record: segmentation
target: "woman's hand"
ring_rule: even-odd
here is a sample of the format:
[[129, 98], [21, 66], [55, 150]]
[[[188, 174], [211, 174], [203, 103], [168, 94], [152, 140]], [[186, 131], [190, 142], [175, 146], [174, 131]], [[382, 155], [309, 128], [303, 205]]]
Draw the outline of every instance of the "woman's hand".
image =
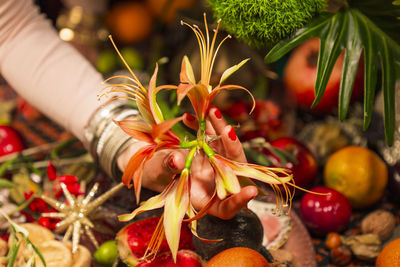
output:
[[[186, 157], [189, 151], [182, 149], [178, 150], [167, 149], [156, 152], [154, 155], [146, 164], [143, 171], [143, 186], [152, 190], [158, 191], [162, 191], [174, 176], [180, 173], [184, 167]], [[245, 162], [246, 158], [239, 140], [232, 126], [228, 125], [218, 108], [214, 107], [210, 109], [207, 125], [206, 135], [213, 137], [220, 137], [210, 144], [214, 151], [230, 159], [241, 162]], [[205, 154], [201, 152], [196, 155], [193, 161], [191, 172], [191, 201], [195, 208], [199, 210], [206, 206], [211, 199], [215, 190], [215, 173]], [[218, 199], [214, 201], [208, 211], [209, 214], [224, 219], [230, 219], [244, 206], [252, 199], [256, 196], [258, 192], [256, 186], [248, 186], [241, 189], [239, 193], [230, 196], [223, 200]], [[118, 164], [121, 170], [124, 170], [131, 155], [141, 147], [142, 143], [135, 143], [122, 153], [118, 159]], [[184, 118], [184, 123], [189, 127], [196, 129], [198, 124], [194, 116], [190, 114], [186, 114]]]

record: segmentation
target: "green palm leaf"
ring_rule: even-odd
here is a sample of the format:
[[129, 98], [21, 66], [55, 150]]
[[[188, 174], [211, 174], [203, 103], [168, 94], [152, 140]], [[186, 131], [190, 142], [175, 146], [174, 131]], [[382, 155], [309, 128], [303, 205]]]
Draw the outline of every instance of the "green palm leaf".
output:
[[[266, 62], [274, 62], [303, 42], [314, 37], [320, 38], [321, 43], [318, 61], [315, 91], [316, 96], [312, 106], [317, 105], [324, 93], [329, 78], [337, 58], [344, 48], [345, 52], [339, 95], [338, 115], [340, 120], [344, 120], [347, 115], [353, 85], [358, 66], [362, 53], [364, 54], [364, 129], [367, 129], [371, 121], [373, 107], [378, 76], [378, 65], [381, 70], [382, 80], [382, 87], [384, 98], [384, 123], [386, 140], [389, 145], [393, 143], [395, 128], [395, 82], [400, 76], [400, 47], [398, 43], [400, 30], [400, 23], [397, 18], [400, 14], [400, 7], [391, 5], [387, 2], [376, 4], [377, 1], [365, 0], [354, 0], [349, 2], [349, 6], [344, 7], [336, 13], [327, 14], [325, 13], [315, 18], [307, 25], [298, 31], [291, 37], [280, 42], [272, 48], [265, 58]], [[386, 23], [383, 17], [388, 18], [393, 23]]]

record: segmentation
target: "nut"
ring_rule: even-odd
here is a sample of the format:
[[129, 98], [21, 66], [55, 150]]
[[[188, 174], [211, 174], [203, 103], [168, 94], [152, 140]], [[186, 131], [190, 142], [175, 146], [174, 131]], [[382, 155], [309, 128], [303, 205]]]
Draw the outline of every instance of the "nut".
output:
[[350, 249], [347, 247], [342, 245], [332, 249], [330, 252], [330, 256], [332, 260], [332, 263], [339, 266], [344, 266], [350, 263], [352, 259], [352, 253]]
[[325, 242], [325, 247], [332, 249], [336, 248], [340, 246], [340, 236], [339, 234], [335, 232], [332, 232], [328, 234]]
[[376, 259], [380, 252], [381, 246], [381, 242], [378, 235], [374, 234], [366, 234], [362, 235], [358, 235], [346, 237], [341, 236], [341, 242], [349, 247], [355, 256], [359, 259], [368, 261], [372, 261]]
[[361, 225], [361, 229], [363, 234], [370, 233], [377, 234], [382, 242], [388, 240], [391, 236], [395, 227], [396, 222], [393, 214], [387, 211], [383, 210], [377, 210], [372, 212], [365, 217], [362, 221]]

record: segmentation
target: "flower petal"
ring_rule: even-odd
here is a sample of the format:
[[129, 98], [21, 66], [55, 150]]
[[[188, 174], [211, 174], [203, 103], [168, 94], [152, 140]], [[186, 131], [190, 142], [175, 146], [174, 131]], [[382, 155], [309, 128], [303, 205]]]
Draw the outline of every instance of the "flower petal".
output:
[[131, 185], [130, 183], [135, 173], [140, 165], [154, 148], [156, 146], [152, 145], [148, 145], [139, 149], [130, 159], [125, 169], [122, 177], [122, 181], [126, 186], [130, 187]]
[[236, 175], [241, 176], [243, 176], [255, 179], [265, 183], [274, 184], [283, 184], [291, 181], [292, 179], [292, 175], [283, 176], [283, 177], [279, 176], [267, 168], [259, 170], [255, 165], [244, 163], [239, 163], [231, 162], [234, 164], [230, 165], [234, 171]]
[[253, 104], [250, 112], [251, 114], [255, 107], [255, 101], [254, 97], [249, 90], [244, 87], [237, 85], [224, 85], [222, 86], [218, 86], [214, 89], [213, 90], [210, 95], [210, 102], [212, 102], [212, 101], [216, 95], [218, 93], [222, 90], [243, 90], [247, 92], [250, 96], [252, 100]]
[[184, 170], [179, 178], [177, 183], [175, 183], [171, 191], [166, 197], [164, 209], [164, 221], [165, 235], [173, 257], [175, 263], [179, 245], [180, 235], [180, 231], [183, 219], [188, 209], [189, 205], [189, 196], [188, 183], [189, 175], [187, 170]]
[[182, 60], [181, 70], [180, 77], [181, 82], [188, 82], [194, 84], [196, 83], [194, 74], [192, 66], [187, 56], [185, 55]]
[[152, 129], [151, 126], [141, 121], [135, 120], [124, 120], [122, 121], [114, 121], [123, 131], [135, 139], [141, 141], [149, 143], [153, 143], [153, 140], [150, 134]]
[[239, 63], [231, 67], [224, 71], [224, 72], [221, 77], [219, 84], [220, 85], [222, 83], [235, 72], [243, 66], [246, 62], [250, 60], [250, 58], [246, 58], [248, 59], [243, 60]]
[[164, 206], [166, 197], [170, 192], [171, 188], [173, 187], [176, 182], [176, 180], [172, 180], [170, 184], [158, 195], [154, 196], [150, 198], [144, 202], [130, 214], [126, 214], [120, 215], [118, 217], [120, 221], [128, 221], [132, 220], [135, 216], [143, 212], [160, 208]]
[[216, 186], [217, 194], [220, 199], [224, 199], [226, 196], [226, 191], [233, 194], [240, 192], [241, 188], [237, 177], [232, 168], [223, 160], [224, 158], [218, 155], [210, 156], [210, 162], [216, 172]]
[[162, 113], [156, 101], [156, 96], [157, 92], [156, 87], [156, 81], [158, 70], [158, 65], [157, 63], [153, 74], [150, 80], [148, 87], [148, 94], [150, 110], [155, 122], [158, 124], [164, 120]]
[[155, 140], [158, 136], [159, 137], [168, 131], [177, 123], [182, 120], [183, 120], [183, 116], [180, 116], [180, 117], [168, 120], [152, 126], [152, 135]]
[[180, 105], [181, 103], [181, 102], [190, 91], [191, 90], [196, 86], [193, 84], [184, 83], [180, 83], [178, 86], [177, 91], [177, 104]]

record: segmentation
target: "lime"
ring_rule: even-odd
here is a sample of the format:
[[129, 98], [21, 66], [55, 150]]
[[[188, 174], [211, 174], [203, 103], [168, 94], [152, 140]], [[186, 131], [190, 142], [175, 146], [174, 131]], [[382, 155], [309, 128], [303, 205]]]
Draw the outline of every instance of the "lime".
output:
[[[121, 53], [123, 57], [131, 69], [138, 69], [140, 70], [144, 68], [144, 62], [142, 57], [135, 49], [128, 47], [121, 50]], [[121, 65], [121, 66], [125, 68], [125, 67], [122, 62], [122, 61], [119, 60], [119, 62]]]
[[97, 70], [102, 73], [105, 74], [109, 73], [116, 69], [117, 65], [117, 53], [114, 51], [110, 49], [109, 49], [101, 52], [97, 60], [96, 65]]
[[94, 260], [98, 263], [105, 266], [111, 266], [114, 262], [118, 256], [118, 252], [117, 245], [115, 240], [110, 240], [105, 242], [98, 248], [94, 254]]

